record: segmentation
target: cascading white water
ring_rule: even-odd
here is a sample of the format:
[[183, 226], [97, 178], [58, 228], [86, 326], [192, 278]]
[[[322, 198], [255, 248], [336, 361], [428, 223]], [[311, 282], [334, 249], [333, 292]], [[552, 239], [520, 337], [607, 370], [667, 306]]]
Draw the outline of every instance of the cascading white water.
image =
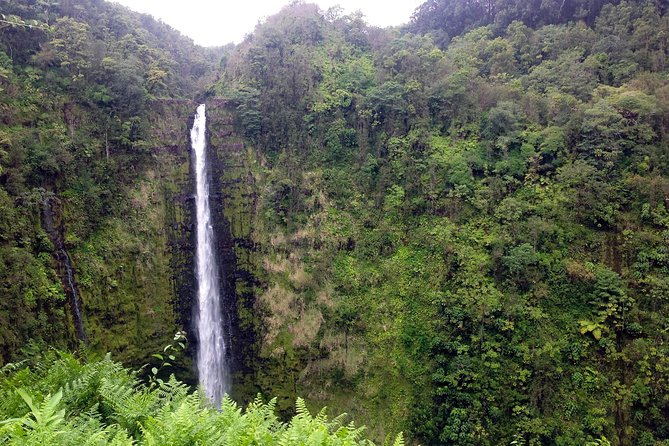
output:
[[209, 185], [206, 154], [206, 125], [205, 104], [200, 104], [197, 109], [191, 133], [191, 143], [195, 160], [196, 184], [197, 242], [196, 251], [196, 273], [198, 289], [196, 318], [198, 341], [197, 364], [199, 380], [210, 400], [218, 407], [224, 394], [228, 391], [228, 373], [225, 360], [226, 347], [224, 338], [218, 272], [214, 247], [214, 236], [211, 218], [209, 196]]

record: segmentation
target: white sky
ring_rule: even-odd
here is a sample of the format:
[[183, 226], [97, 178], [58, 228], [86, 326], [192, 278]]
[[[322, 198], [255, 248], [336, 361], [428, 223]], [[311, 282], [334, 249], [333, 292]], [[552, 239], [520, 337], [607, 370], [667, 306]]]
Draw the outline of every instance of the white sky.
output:
[[[251, 33], [258, 22], [280, 11], [291, 0], [240, 0], [228, 2], [224, 0], [112, 0], [136, 11], [150, 14], [190, 37], [197, 43], [204, 46], [217, 46], [232, 42], [239, 43], [247, 33]], [[330, 6], [340, 5], [347, 14], [361, 10], [368, 24], [382, 27], [398, 25], [408, 22], [412, 13], [424, 0], [307, 0], [319, 5], [322, 10], [327, 10]]]

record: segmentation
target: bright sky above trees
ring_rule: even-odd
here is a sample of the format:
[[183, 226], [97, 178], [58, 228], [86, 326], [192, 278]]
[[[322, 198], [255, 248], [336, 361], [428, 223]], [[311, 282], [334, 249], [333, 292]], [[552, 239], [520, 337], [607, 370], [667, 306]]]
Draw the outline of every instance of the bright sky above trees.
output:
[[[279, 11], [289, 0], [245, 0], [238, 2], [222, 2], [218, 0], [113, 0], [136, 11], [150, 14], [175, 28], [193, 39], [196, 43], [207, 46], [223, 45], [230, 42], [240, 42], [246, 33], [250, 33], [260, 20]], [[403, 0], [399, 2], [390, 2], [383, 0], [312, 0], [324, 10], [339, 4], [347, 14], [360, 9], [365, 16], [366, 21], [372, 25], [384, 27], [406, 23], [416, 7], [420, 6], [421, 0]]]

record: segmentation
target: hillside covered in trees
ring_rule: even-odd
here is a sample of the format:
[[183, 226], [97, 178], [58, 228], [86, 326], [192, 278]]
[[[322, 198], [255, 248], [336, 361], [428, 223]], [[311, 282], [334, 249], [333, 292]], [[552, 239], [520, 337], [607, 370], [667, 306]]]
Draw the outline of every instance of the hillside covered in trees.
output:
[[[669, 26], [665, 1], [499, 0], [427, 0], [402, 28], [379, 29], [366, 24], [363, 17], [298, 1], [262, 23], [239, 45], [203, 50], [162, 23], [100, 0], [0, 1], [0, 255], [0, 365], [31, 355], [41, 343], [76, 349], [80, 340], [63, 258], [71, 258], [89, 351], [111, 354], [127, 365], [158, 364], [155, 356], [180, 328], [191, 333], [190, 183], [187, 132], [197, 102], [210, 104], [210, 146], [222, 169], [216, 170], [222, 255], [230, 266], [227, 292], [235, 296], [235, 362], [232, 396], [240, 403], [252, 401], [257, 393], [276, 398], [276, 410], [284, 417], [294, 414], [298, 396], [311, 408], [350, 413], [375, 441], [403, 431], [410, 445], [664, 445], [669, 443]], [[174, 359], [178, 377], [192, 383], [191, 349]], [[0, 379], [0, 390], [17, 382], [9, 369]], [[0, 414], [21, 416], [15, 407]]]

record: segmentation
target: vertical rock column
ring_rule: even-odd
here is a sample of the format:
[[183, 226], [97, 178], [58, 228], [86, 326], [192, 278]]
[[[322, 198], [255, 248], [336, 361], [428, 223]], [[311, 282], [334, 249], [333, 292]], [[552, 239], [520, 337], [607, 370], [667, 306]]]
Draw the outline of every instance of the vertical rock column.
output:
[[228, 351], [233, 378], [233, 396], [239, 400], [253, 397], [257, 389], [254, 384], [253, 375], [257, 347], [255, 333], [257, 322], [254, 315], [255, 289], [257, 284], [254, 274], [256, 267], [256, 246], [253, 239], [254, 224], [256, 217], [256, 194], [254, 173], [259, 167], [254, 150], [245, 145], [242, 138], [235, 134], [233, 123], [234, 107], [225, 100], [212, 100], [207, 103], [208, 128], [210, 133], [209, 154], [212, 171], [212, 217], [217, 238], [222, 294], [225, 304], [224, 318], [229, 327]]

